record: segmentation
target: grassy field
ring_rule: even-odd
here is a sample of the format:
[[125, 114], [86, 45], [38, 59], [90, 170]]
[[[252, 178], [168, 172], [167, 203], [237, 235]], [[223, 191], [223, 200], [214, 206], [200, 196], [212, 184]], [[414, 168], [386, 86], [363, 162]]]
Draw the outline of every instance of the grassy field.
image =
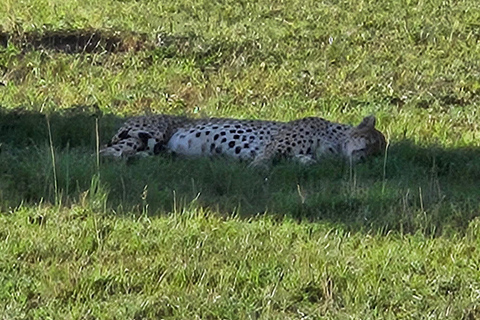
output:
[[[473, 0], [256, 1], [125, 1], [25, 0], [3, 0], [0, 9], [0, 319], [480, 319], [480, 113], [480, 4]], [[307, 168], [285, 161], [267, 170], [249, 169], [246, 164], [217, 159], [187, 160], [164, 156], [116, 162], [96, 159], [96, 146], [107, 142], [127, 116], [164, 112], [195, 117], [210, 116], [287, 120], [316, 115], [335, 121], [356, 124], [367, 114], [376, 114], [379, 129], [389, 138], [387, 154], [353, 167], [333, 160]]]

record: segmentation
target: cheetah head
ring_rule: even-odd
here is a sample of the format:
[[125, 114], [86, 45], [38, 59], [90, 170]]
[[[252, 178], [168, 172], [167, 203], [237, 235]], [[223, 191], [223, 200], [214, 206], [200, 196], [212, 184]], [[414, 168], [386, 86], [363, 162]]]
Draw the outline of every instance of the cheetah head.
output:
[[354, 162], [362, 161], [370, 156], [382, 153], [386, 147], [386, 140], [383, 134], [375, 128], [375, 124], [376, 120], [374, 116], [366, 116], [358, 126], [352, 128], [343, 144], [343, 153]]

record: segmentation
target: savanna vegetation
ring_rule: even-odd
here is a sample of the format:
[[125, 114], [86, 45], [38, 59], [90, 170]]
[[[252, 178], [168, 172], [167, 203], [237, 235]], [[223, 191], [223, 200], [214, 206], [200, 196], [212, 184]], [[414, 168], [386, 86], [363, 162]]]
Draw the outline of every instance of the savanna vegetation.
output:
[[[473, 0], [400, 0], [262, 1], [2, 0], [0, 10], [0, 319], [480, 319], [480, 128], [480, 4]], [[354, 166], [335, 159], [327, 159], [310, 168], [286, 161], [264, 170], [223, 159], [179, 159], [166, 155], [112, 162], [97, 157], [98, 146], [107, 142], [127, 116], [156, 113], [284, 120], [313, 116], [356, 125], [367, 114], [376, 114], [378, 127], [390, 140], [386, 154]]]

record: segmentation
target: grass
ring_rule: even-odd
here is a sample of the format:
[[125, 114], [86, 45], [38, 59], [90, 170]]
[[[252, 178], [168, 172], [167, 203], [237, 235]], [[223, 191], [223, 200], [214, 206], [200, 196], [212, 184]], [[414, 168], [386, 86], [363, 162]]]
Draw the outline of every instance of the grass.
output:
[[[478, 267], [480, 161], [478, 113], [480, 87], [479, 6], [476, 1], [282, 1], [159, 2], [102, 0], [101, 6], [92, 1], [7, 0], [0, 3], [0, 299], [1, 319], [324, 319], [480, 319]], [[311, 115], [356, 125], [367, 114], [376, 114], [379, 128], [390, 139], [387, 155], [353, 167], [327, 158], [321, 165], [306, 168], [285, 161], [267, 170], [249, 169], [246, 164], [217, 159], [187, 160], [165, 156], [127, 161], [96, 161], [96, 142], [106, 143], [127, 116], [157, 112], [188, 115], [289, 120]]]
[[464, 236], [431, 238], [418, 234], [401, 236], [397, 234], [378, 235], [346, 232], [334, 225], [324, 224], [299, 223], [287, 218], [276, 221], [266, 216], [245, 220], [230, 216], [224, 218], [192, 207], [164, 216], [152, 218], [145, 215], [119, 217], [76, 206], [66, 210], [58, 208], [22, 208], [1, 217], [3, 263], [2, 292], [5, 318], [25, 315], [30, 317], [71, 318], [177, 319], [210, 318], [246, 319], [251, 318], [300, 319], [305, 317], [348, 318], [383, 318], [387, 319], [410, 318], [478, 318], [478, 269], [480, 261], [477, 254], [479, 222], [472, 222]]

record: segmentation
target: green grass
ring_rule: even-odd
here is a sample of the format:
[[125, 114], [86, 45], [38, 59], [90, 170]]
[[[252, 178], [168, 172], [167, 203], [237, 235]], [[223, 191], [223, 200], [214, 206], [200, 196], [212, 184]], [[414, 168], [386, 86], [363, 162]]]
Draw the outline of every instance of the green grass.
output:
[[54, 207], [23, 208], [2, 215], [0, 227], [2, 258], [1, 292], [5, 318], [25, 316], [33, 318], [76, 319], [89, 318], [156, 319], [160, 318], [189, 319], [197, 317], [211, 319], [260, 319], [345, 318], [420, 319], [434, 318], [473, 319], [479, 316], [478, 297], [480, 259], [477, 252], [480, 231], [478, 221], [472, 222], [464, 236], [429, 238], [420, 234], [408, 235], [390, 234], [349, 233], [332, 224], [299, 223], [287, 218], [278, 220], [263, 216], [247, 220], [229, 216], [223, 219], [213, 214], [190, 207], [185, 210], [152, 218], [145, 215], [119, 217], [75, 206], [67, 210]]
[[[8, 0], [0, 2], [0, 277], [0, 315], [6, 319], [480, 319], [479, 236], [480, 184], [479, 114], [480, 78], [480, 5], [475, 1], [256, 1], [103, 1]], [[185, 115], [290, 120], [311, 115], [357, 125], [365, 115], [376, 114], [379, 129], [390, 139], [387, 155], [352, 167], [330, 158], [311, 168], [283, 162], [265, 171], [248, 168], [247, 164], [219, 159], [188, 160], [164, 156], [126, 161], [99, 161], [95, 155], [97, 141], [106, 143], [127, 116], [160, 112]], [[85, 39], [99, 40], [86, 46]]]

